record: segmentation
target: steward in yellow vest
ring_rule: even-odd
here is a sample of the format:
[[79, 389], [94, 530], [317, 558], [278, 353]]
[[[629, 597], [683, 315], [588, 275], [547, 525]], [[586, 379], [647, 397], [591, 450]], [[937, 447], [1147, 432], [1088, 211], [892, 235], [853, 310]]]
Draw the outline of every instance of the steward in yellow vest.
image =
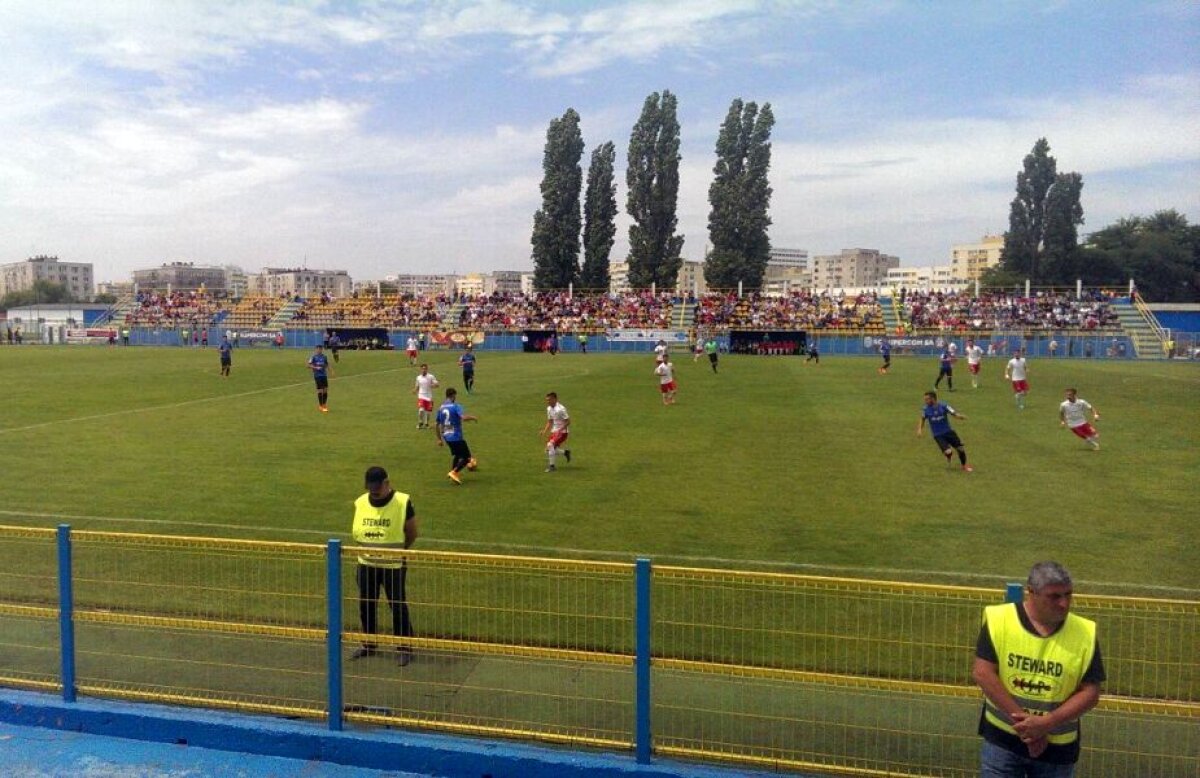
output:
[[985, 696], [978, 732], [984, 739], [982, 775], [1024, 776], [1026, 767], [1036, 764], [1075, 765], [1080, 751], [1080, 717], [1099, 702], [1101, 684], [1105, 678], [1094, 622], [1069, 613], [1072, 593], [1070, 574], [1055, 562], [1041, 562], [1031, 569], [1024, 602], [992, 606], [985, 608], [972, 674]]
[[[418, 535], [415, 511], [409, 496], [391, 489], [387, 472], [381, 467], [371, 467], [366, 471], [365, 484], [367, 491], [356, 500], [352, 529], [353, 540], [360, 545], [384, 548], [411, 548]], [[386, 594], [392, 615], [392, 635], [406, 637], [414, 635], [406, 595], [407, 561], [397, 556], [360, 554], [356, 574], [359, 597], [359, 614], [363, 632], [369, 635], [378, 634], [377, 606], [381, 587]], [[360, 659], [378, 653], [377, 644], [365, 643], [351, 655], [351, 659]], [[399, 664], [405, 667], [412, 659], [412, 649], [401, 644], [397, 647]]]

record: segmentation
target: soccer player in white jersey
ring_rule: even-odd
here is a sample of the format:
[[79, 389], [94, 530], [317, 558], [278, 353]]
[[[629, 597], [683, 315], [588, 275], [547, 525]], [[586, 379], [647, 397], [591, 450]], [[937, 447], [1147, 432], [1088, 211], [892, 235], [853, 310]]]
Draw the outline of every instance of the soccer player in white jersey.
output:
[[548, 461], [548, 465], [545, 472], [556, 472], [556, 456], [561, 453], [569, 464], [571, 460], [571, 450], [563, 447], [569, 435], [570, 417], [566, 408], [558, 402], [558, 398], [556, 392], [551, 392], [544, 396], [547, 404], [546, 423], [541, 432], [543, 437], [547, 437], [546, 450]]
[[428, 428], [433, 407], [433, 390], [440, 385], [434, 374], [429, 373], [427, 364], [421, 364], [420, 372], [416, 377], [413, 391], [417, 396], [417, 429]]
[[971, 378], [973, 388], [978, 388], [978, 376], [982, 359], [984, 354], [982, 347], [978, 346], [973, 339], [968, 339], [966, 345], [965, 353]]
[[675, 403], [675, 395], [677, 387], [674, 379], [673, 368], [673, 363], [670, 362], [669, 357], [664, 355], [657, 358], [657, 364], [654, 372], [659, 377], [660, 385], [660, 391], [664, 405], [669, 405]]
[[407, 339], [406, 346], [406, 355], [409, 360], [410, 366], [416, 365], [417, 355], [418, 357], [418, 342], [416, 338], [411, 336]]
[[1025, 407], [1025, 398], [1029, 389], [1027, 378], [1027, 366], [1023, 348], [1018, 348], [1017, 352], [1008, 362], [1005, 371], [1005, 378], [1011, 381], [1017, 406], [1022, 411]]
[[1098, 411], [1089, 403], [1085, 400], [1077, 397], [1077, 390], [1069, 387], [1066, 391], [1066, 398], [1060, 405], [1059, 414], [1061, 426], [1067, 427], [1076, 435], [1085, 441], [1095, 450], [1099, 450], [1098, 432], [1089, 421], [1087, 417], [1089, 411], [1092, 415], [1092, 421], [1099, 421]]

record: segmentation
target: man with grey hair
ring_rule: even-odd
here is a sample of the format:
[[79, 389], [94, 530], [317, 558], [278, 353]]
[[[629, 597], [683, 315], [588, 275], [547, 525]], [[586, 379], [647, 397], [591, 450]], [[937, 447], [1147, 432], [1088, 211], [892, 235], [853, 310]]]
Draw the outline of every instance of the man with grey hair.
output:
[[980, 775], [984, 778], [1070, 778], [1080, 753], [1080, 718], [1098, 703], [1105, 676], [1095, 622], [1070, 613], [1073, 583], [1067, 570], [1055, 561], [1035, 563], [1029, 574], [1023, 602], [985, 607], [981, 630], [978, 637], [972, 675], [985, 697], [978, 730], [983, 739]]

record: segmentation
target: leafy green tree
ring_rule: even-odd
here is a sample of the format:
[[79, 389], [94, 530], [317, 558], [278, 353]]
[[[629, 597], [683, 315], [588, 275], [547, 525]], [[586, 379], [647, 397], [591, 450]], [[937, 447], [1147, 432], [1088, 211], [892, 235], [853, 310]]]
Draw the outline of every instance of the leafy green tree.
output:
[[714, 168], [714, 178], [709, 190], [710, 210], [708, 225], [712, 249], [705, 261], [705, 278], [710, 287], [724, 289], [736, 287], [740, 281], [745, 289], [756, 290], [761, 287], [770, 253], [770, 244], [767, 230], [771, 223], [768, 213], [772, 191], [768, 178], [771, 153], [770, 134], [775, 120], [769, 103], [763, 105], [761, 111], [755, 103], [734, 99], [720, 130], [716, 146], [717, 161]]
[[8, 293], [0, 302], [0, 308], [9, 308], [40, 304], [47, 304], [68, 303], [76, 301], [67, 286], [62, 283], [40, 279], [35, 281], [30, 289], [16, 291]]
[[117, 303], [117, 297], [110, 293], [103, 293], [95, 295], [93, 302], [101, 304], [111, 305]]
[[660, 288], [674, 288], [682, 262], [681, 255], [684, 237], [676, 234], [680, 152], [680, 129], [677, 117], [677, 98], [670, 92], [664, 89], [661, 94], [656, 92], [647, 97], [640, 116], [632, 131], [628, 149], [626, 180], [628, 190], [626, 208], [633, 221], [629, 229], [629, 284], [635, 288], [644, 288], [654, 283]]
[[602, 144], [592, 152], [588, 174], [584, 209], [585, 213], [583, 242], [584, 246], [584, 259], [580, 277], [580, 286], [586, 289], [607, 291], [610, 282], [609, 261], [616, 231], [615, 219], [617, 214], [616, 187], [614, 179], [615, 147], [611, 141]]
[[551, 120], [547, 133], [543, 164], [544, 176], [541, 184], [542, 206], [535, 214], [532, 238], [535, 288], [541, 290], [562, 289], [575, 282], [579, 274], [580, 202], [582, 175], [580, 164], [584, 145], [579, 126], [580, 118], [575, 109], [568, 109], [562, 117]]
[[1035, 283], [1046, 279], [1047, 271], [1070, 266], [1074, 259], [1077, 239], [1076, 228], [1084, 221], [1080, 198], [1083, 178], [1076, 173], [1058, 175], [1055, 157], [1050, 156], [1050, 146], [1045, 138], [1040, 138], [1023, 161], [1023, 170], [1017, 175], [1016, 194], [1010, 206], [1009, 226], [1001, 261], [1005, 270], [1021, 274]]
[[1119, 284], [1132, 277], [1143, 298], [1155, 302], [1200, 302], [1200, 226], [1190, 225], [1185, 216], [1172, 209], [1158, 212], [1148, 217], [1130, 216], [1090, 235], [1083, 250], [1084, 270], [1080, 276], [1089, 285]]
[[1083, 212], [1081, 204], [1082, 177], [1077, 173], [1058, 174], [1047, 196], [1042, 266], [1046, 280], [1055, 283], [1069, 283], [1079, 276], [1077, 228], [1083, 223]]

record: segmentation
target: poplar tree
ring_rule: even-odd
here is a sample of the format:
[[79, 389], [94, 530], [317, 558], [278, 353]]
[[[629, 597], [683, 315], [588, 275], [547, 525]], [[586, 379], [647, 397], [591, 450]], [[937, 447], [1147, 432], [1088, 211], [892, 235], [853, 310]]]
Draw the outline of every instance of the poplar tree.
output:
[[1040, 138], [1024, 160], [1022, 171], [1017, 174], [1016, 195], [1011, 204], [1008, 230], [1002, 255], [1002, 269], [1027, 277], [1035, 284], [1044, 277], [1052, 278], [1056, 266], [1061, 269], [1072, 265], [1077, 242], [1077, 227], [1084, 222], [1081, 202], [1082, 178], [1078, 173], [1058, 174], [1056, 160], [1049, 154], [1050, 146], [1045, 138]]
[[534, 269], [534, 287], [539, 290], [564, 289], [576, 281], [579, 273], [580, 201], [582, 174], [580, 163], [584, 145], [579, 126], [580, 118], [575, 109], [568, 109], [562, 117], [551, 120], [548, 128], [543, 161], [543, 179], [541, 184], [542, 206], [535, 214], [531, 240]]
[[629, 144], [626, 180], [628, 190], [626, 208], [633, 221], [629, 229], [629, 284], [635, 288], [646, 288], [653, 283], [664, 289], [674, 288], [682, 261], [680, 256], [684, 240], [683, 235], [676, 235], [680, 152], [680, 129], [676, 114], [677, 98], [664, 89], [661, 94], [656, 92], [646, 98], [640, 118], [633, 128]]
[[760, 110], [754, 102], [745, 103], [740, 99], [734, 99], [718, 135], [713, 181], [708, 192], [711, 208], [708, 221], [711, 250], [705, 261], [705, 279], [710, 287], [720, 289], [735, 288], [740, 281], [745, 289], [754, 290], [761, 288], [770, 254], [770, 243], [767, 230], [771, 223], [768, 213], [772, 191], [768, 179], [771, 151], [770, 134], [775, 120], [769, 103], [765, 103]]
[[580, 277], [580, 286], [585, 289], [607, 291], [610, 283], [609, 260], [616, 232], [615, 218], [617, 213], [616, 186], [614, 179], [615, 147], [611, 141], [602, 144], [592, 152], [587, 181], [584, 210], [584, 259]]

